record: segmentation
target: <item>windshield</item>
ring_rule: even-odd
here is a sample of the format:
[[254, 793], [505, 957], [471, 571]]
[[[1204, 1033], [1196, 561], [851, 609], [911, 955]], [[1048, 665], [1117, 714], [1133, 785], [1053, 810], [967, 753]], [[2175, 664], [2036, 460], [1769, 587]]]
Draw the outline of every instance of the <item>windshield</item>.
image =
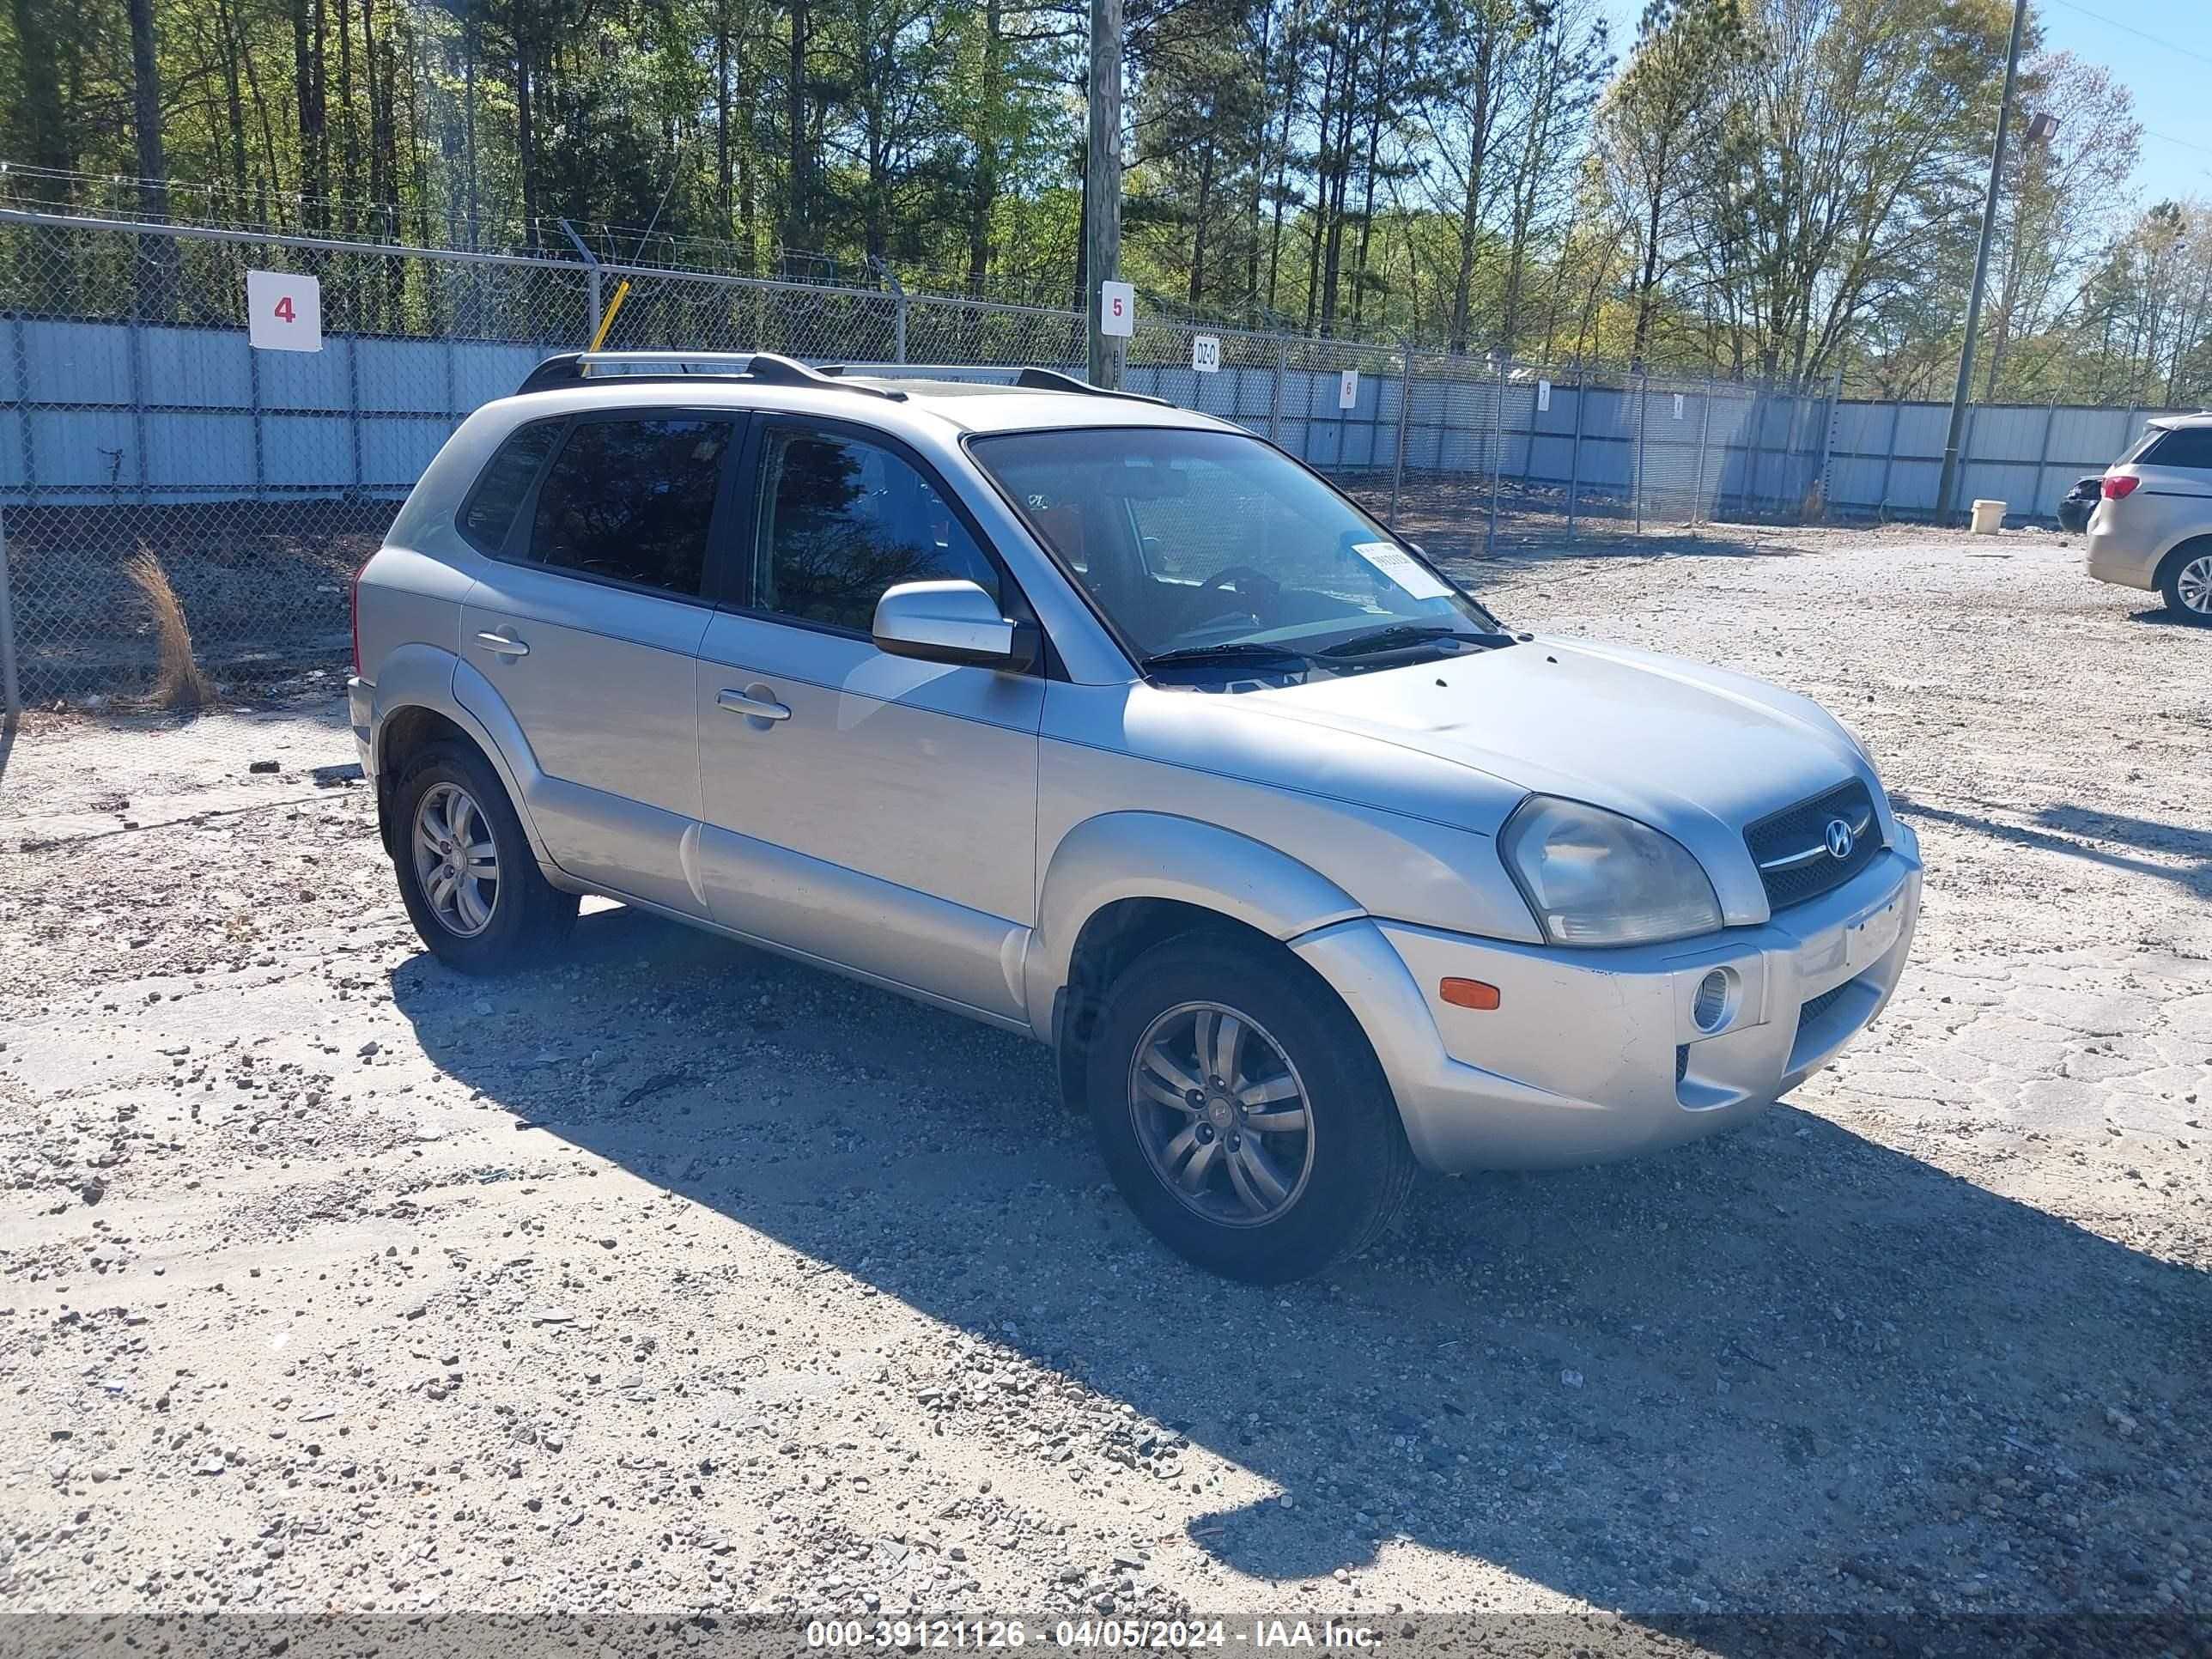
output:
[[1268, 444], [1241, 434], [1170, 428], [1092, 428], [1000, 434], [971, 440], [972, 455], [1014, 501], [1031, 529], [1085, 588], [1141, 664], [1164, 658], [1249, 660], [1272, 650], [1309, 657], [1390, 629], [1376, 643], [1410, 649], [1449, 635], [1495, 629], [1494, 619], [1348, 500]]

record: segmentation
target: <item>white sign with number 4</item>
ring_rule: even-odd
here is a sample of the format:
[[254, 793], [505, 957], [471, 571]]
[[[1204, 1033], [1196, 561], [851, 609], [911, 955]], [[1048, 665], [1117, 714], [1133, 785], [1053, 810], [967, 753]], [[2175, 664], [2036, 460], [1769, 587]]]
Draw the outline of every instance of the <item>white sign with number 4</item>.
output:
[[1218, 373], [1220, 368], [1220, 342], [1217, 337], [1200, 335], [1193, 337], [1192, 368], [1200, 373]]
[[310, 276], [250, 270], [246, 275], [250, 345], [256, 349], [314, 352], [322, 349], [319, 280]]

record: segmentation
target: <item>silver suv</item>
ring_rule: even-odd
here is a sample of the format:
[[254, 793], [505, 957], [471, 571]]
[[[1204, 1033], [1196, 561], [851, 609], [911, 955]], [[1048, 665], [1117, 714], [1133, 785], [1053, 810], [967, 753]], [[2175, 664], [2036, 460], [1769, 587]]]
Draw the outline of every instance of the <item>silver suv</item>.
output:
[[2173, 617], [2201, 625], [2212, 625], [2212, 413], [2151, 419], [2141, 438], [2103, 476], [2100, 498], [2089, 518], [2085, 563], [2091, 578], [2160, 592]]
[[1143, 1220], [1189, 1260], [1256, 1281], [1298, 1276], [1375, 1237], [1402, 1200], [1414, 1170], [1573, 1164], [1666, 1146], [1743, 1121], [1826, 1061], [1879, 1012], [1901, 974], [1919, 903], [1921, 862], [1862, 744], [1814, 703], [1747, 678], [1626, 648], [1514, 633], [1422, 556], [1294, 459], [1233, 425], [1031, 369], [1010, 386], [817, 370], [763, 354], [735, 360], [559, 356], [462, 425], [426, 473], [357, 581], [351, 718], [407, 908], [430, 951], [470, 973], [538, 963], [591, 892], [744, 940], [1052, 1044], [1066, 1099], [1091, 1115], [1107, 1166]]

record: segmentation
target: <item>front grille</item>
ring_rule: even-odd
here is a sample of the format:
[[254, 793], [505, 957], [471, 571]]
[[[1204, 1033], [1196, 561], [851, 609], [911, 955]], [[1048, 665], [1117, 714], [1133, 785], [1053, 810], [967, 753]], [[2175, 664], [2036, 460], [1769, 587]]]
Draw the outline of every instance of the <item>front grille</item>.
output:
[[1799, 1024], [1800, 1030], [1816, 1021], [1844, 994], [1852, 981], [1847, 981], [1806, 1001], [1801, 1007]]
[[[1760, 873], [1771, 910], [1776, 912], [1826, 894], [1850, 880], [1881, 852], [1882, 842], [1868, 787], [1856, 779], [1761, 820], [1747, 830], [1744, 839], [1756, 865], [1796, 860], [1779, 868], [1761, 868]], [[1839, 817], [1856, 830], [1850, 855], [1838, 860], [1829, 854], [1826, 842], [1826, 824]]]

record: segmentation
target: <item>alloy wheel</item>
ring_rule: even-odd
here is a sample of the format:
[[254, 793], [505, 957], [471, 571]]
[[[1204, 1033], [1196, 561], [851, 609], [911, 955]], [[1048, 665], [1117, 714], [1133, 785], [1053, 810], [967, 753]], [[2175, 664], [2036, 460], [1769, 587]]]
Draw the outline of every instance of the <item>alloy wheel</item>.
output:
[[424, 793], [416, 810], [413, 830], [414, 866], [422, 892], [438, 923], [459, 938], [473, 938], [489, 926], [497, 905], [500, 881], [498, 851], [489, 821], [471, 796], [459, 784], [440, 781]]
[[1182, 1204], [1212, 1223], [1240, 1228], [1264, 1224], [1288, 1211], [1304, 1192], [1316, 1160], [1310, 1099], [1304, 1085], [1279, 1042], [1249, 1016], [1219, 1003], [1191, 1001], [1170, 1008], [1154, 1019], [1136, 1047], [1129, 1073], [1129, 1104], [1137, 1139], [1155, 1176]]
[[2197, 615], [2212, 615], [2212, 555], [2203, 555], [2182, 566], [2176, 579], [2176, 592], [2183, 605]]

